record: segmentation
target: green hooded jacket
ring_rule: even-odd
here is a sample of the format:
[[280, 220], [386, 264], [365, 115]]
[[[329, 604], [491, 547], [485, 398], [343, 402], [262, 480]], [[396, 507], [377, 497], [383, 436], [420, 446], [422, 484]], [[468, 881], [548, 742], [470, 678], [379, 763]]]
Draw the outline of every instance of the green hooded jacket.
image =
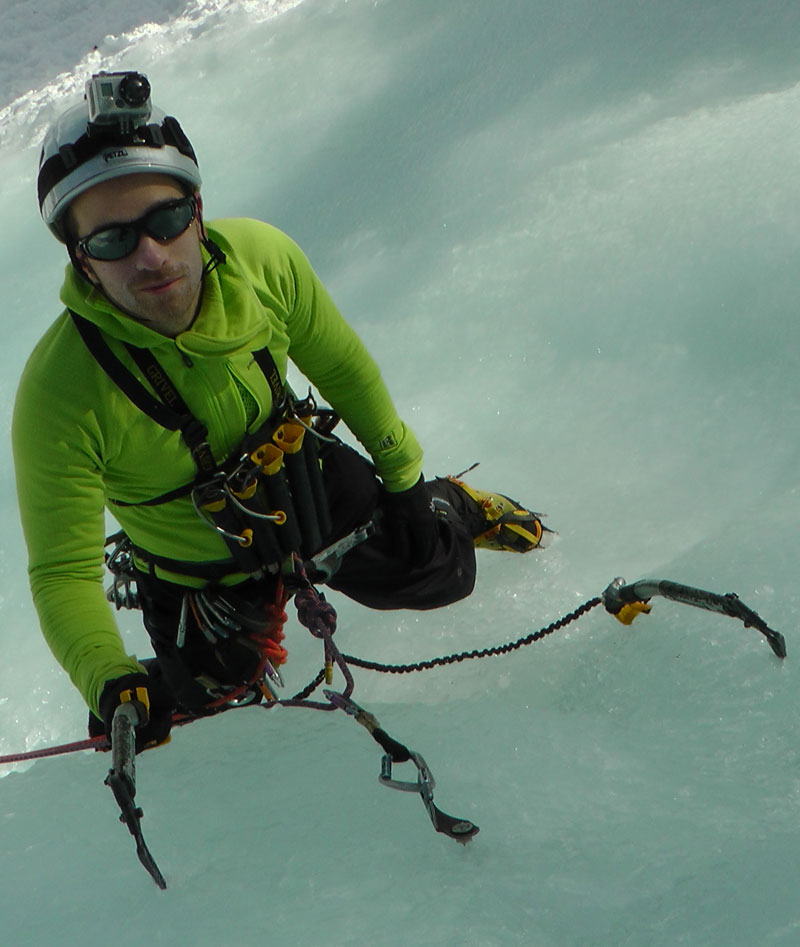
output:
[[[164, 429], [132, 404], [92, 357], [66, 310], [37, 344], [23, 372], [15, 406], [12, 435], [21, 519], [28, 549], [30, 583], [42, 630], [53, 653], [95, 713], [104, 682], [142, 668], [134, 658], [127, 655], [104, 591], [103, 549], [106, 505], [136, 545], [158, 556], [193, 562], [219, 561], [230, 557], [221, 537], [199, 518], [187, 496], [156, 506], [114, 506], [109, 499], [137, 503], [191, 482], [197, 470], [180, 433]], [[152, 351], [196, 418], [208, 427], [208, 442], [218, 462], [227, 458], [248, 431], [256, 430], [271, 414], [271, 396], [267, 382], [251, 353], [267, 345], [284, 380], [289, 357], [339, 415], [372, 457], [388, 491], [398, 491], [414, 485], [420, 475], [423, 453], [413, 434], [399, 418], [373, 359], [334, 305], [300, 249], [288, 237], [267, 224], [247, 219], [216, 221], [207, 232], [227, 255], [227, 262], [206, 275], [201, 307], [192, 327], [172, 340], [121, 313], [69, 266], [60, 297], [65, 305], [98, 326], [115, 355], [152, 391], [124, 347], [125, 341]], [[252, 395], [260, 411], [247, 417], [242, 390]]]

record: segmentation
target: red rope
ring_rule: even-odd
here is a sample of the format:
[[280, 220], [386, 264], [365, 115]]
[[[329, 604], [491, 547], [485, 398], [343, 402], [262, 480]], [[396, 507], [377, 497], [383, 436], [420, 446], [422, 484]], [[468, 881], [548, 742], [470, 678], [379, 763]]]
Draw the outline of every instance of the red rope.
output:
[[[111, 749], [110, 740], [102, 734], [97, 736], [78, 741], [37, 750], [0, 756], [0, 765], [27, 761], [61, 755], [84, 750], [92, 749], [96, 751], [106, 751]], [[201, 715], [189, 715], [181, 713], [174, 713], [172, 719], [172, 727], [182, 726], [205, 718]]]
[[77, 751], [89, 749], [102, 750], [108, 748], [109, 743], [105, 734], [66, 744], [54, 746], [38, 750], [0, 756], [0, 765], [21, 762], [65, 754]]

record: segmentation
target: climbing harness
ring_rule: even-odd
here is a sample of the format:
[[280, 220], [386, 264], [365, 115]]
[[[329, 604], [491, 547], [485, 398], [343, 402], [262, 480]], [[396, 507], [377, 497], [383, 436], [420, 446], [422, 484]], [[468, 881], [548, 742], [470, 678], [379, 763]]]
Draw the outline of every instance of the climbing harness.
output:
[[[268, 700], [275, 700], [275, 688], [283, 687], [284, 683], [278, 668], [287, 660], [287, 652], [281, 643], [284, 638], [283, 627], [288, 618], [284, 610], [289, 595], [283, 583], [279, 582], [273, 603], [253, 603], [234, 598], [236, 589], [216, 589], [188, 590], [184, 593], [176, 643], [178, 648], [183, 648], [188, 616], [191, 611], [196, 626], [212, 645], [219, 646], [223, 641], [232, 640], [257, 656], [258, 663], [250, 675], [236, 687], [223, 686], [212, 680], [207, 681], [206, 691], [212, 699], [205, 706], [210, 710], [233, 705], [238, 706], [260, 700], [262, 696]], [[197, 678], [197, 683], [204, 683], [202, 678]]]
[[[98, 364], [134, 405], [167, 430], [180, 432], [194, 462], [197, 476], [190, 482], [139, 502], [110, 498], [109, 503], [118, 506], [157, 506], [189, 495], [199, 517], [224, 540], [231, 560], [205, 569], [204, 564], [186, 563], [154, 555], [129, 543], [116, 557], [132, 573], [133, 559], [177, 573], [214, 578], [233, 572], [258, 577], [269, 574], [277, 576], [296, 552], [308, 560], [319, 553], [331, 529], [331, 517], [321, 473], [319, 443], [336, 441], [330, 434], [339, 419], [331, 409], [319, 408], [311, 394], [299, 401], [282, 380], [275, 361], [266, 346], [252, 353], [269, 386], [273, 408], [268, 419], [256, 432], [248, 434], [228, 458], [217, 464], [209, 445], [207, 427], [195, 417], [152, 351], [125, 343], [128, 355], [156, 394], [151, 393], [113, 351], [96, 325], [71, 311], [72, 322]], [[330, 552], [324, 565], [331, 576], [338, 566]], [[124, 594], [131, 588], [123, 584], [118, 599], [124, 607]]]

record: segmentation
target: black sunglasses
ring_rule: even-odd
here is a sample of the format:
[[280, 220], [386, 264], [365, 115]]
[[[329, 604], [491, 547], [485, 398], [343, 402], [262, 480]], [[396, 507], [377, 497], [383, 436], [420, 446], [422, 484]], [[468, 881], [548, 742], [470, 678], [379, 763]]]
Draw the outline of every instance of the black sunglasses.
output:
[[137, 247], [143, 233], [157, 240], [165, 242], [176, 238], [186, 231], [196, 216], [196, 203], [194, 197], [185, 197], [157, 205], [137, 220], [124, 223], [105, 225], [77, 241], [76, 247], [92, 259], [102, 261], [118, 261], [130, 255]]

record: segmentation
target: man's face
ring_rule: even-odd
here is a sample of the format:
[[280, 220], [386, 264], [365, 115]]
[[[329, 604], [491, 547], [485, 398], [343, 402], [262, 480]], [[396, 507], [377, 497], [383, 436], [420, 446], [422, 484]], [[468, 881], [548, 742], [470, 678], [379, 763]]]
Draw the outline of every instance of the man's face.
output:
[[[128, 256], [116, 261], [101, 261], [89, 258], [84, 251], [77, 249], [78, 258], [90, 280], [123, 312], [164, 335], [174, 338], [193, 323], [201, 297], [203, 274], [199, 221], [195, 218], [184, 233], [168, 241], [160, 241], [142, 232], [137, 246]], [[73, 230], [79, 240], [108, 225], [122, 224], [137, 220], [158, 206], [184, 196], [179, 183], [167, 175], [143, 173], [120, 177], [95, 185], [77, 197], [70, 207]]]

